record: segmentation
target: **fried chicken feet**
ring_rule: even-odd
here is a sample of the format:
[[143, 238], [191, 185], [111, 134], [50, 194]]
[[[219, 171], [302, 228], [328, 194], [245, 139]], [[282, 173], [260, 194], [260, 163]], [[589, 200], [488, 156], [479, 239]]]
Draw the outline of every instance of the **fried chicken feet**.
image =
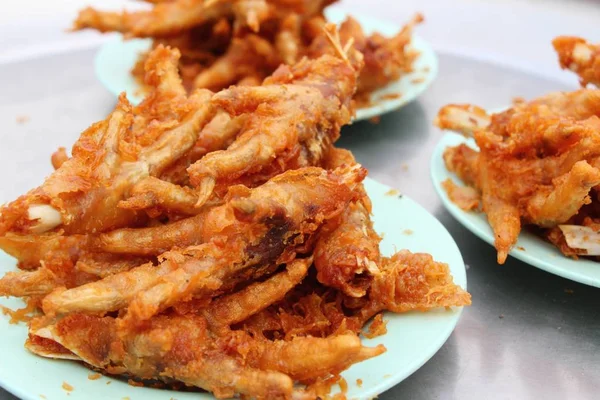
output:
[[[600, 155], [600, 90], [586, 89], [568, 93], [553, 93], [529, 102], [520, 102], [504, 112], [489, 115], [479, 107], [468, 105], [449, 105], [440, 110], [436, 122], [442, 129], [453, 129], [475, 138], [480, 151], [474, 150], [465, 145], [449, 148], [443, 153], [447, 168], [455, 173], [467, 184], [481, 193], [481, 204], [495, 235], [495, 246], [498, 251], [498, 263], [503, 264], [510, 250], [517, 240], [522, 224], [532, 224], [544, 228], [552, 228], [568, 222], [585, 205], [591, 202], [591, 190], [600, 183], [600, 172], [597, 160]], [[465, 209], [477, 208], [479, 202], [472, 190], [462, 189], [446, 184], [449, 196]]]

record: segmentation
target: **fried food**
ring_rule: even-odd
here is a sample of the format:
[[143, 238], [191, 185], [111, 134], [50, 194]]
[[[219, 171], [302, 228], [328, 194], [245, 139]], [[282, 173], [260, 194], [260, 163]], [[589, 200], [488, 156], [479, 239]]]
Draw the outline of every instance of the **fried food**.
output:
[[[322, 31], [327, 22], [324, 17], [324, 8], [337, 0], [214, 0], [176, 0], [167, 2], [156, 2], [151, 10], [134, 12], [104, 12], [89, 8], [82, 10], [74, 23], [74, 30], [93, 29], [103, 32], [120, 32], [127, 38], [153, 38], [153, 48], [162, 45], [177, 48], [181, 51], [180, 69], [185, 88], [205, 88], [217, 91], [234, 84], [240, 86], [259, 86], [263, 79], [272, 74], [280, 64], [293, 65], [304, 57], [315, 58], [334, 52]], [[366, 35], [358, 22], [350, 17], [340, 27], [341, 42], [346, 46], [352, 46], [364, 55], [364, 67], [360, 73], [357, 96], [366, 102], [372, 92], [412, 71], [412, 65], [419, 54], [410, 47], [412, 33], [416, 25], [423, 21], [422, 15], [416, 14], [395, 36], [388, 38], [378, 33]], [[148, 54], [144, 54], [131, 72], [142, 84], [144, 59]]]
[[[380, 262], [379, 244], [381, 239], [374, 230], [370, 217], [371, 211], [370, 201], [361, 184], [357, 189], [361, 194], [361, 198], [349, 206], [338, 218], [327, 223], [323, 229], [315, 248], [315, 267], [318, 272], [317, 279], [323, 284], [340, 290], [345, 294], [352, 297], [363, 297], [369, 288], [374, 276], [380, 273], [378, 266]], [[329, 153], [326, 162], [326, 168], [336, 168], [346, 165], [352, 165], [356, 163], [351, 152], [343, 149], [334, 148]]]
[[102, 32], [119, 32], [132, 37], [162, 37], [176, 34], [198, 25], [223, 17], [232, 12], [232, 3], [224, 1], [186, 0], [178, 0], [158, 3], [152, 10], [131, 13], [127, 12], [102, 12], [89, 7], [80, 12], [74, 24], [74, 30], [93, 28]]
[[[188, 95], [177, 72], [179, 52], [160, 45], [149, 54], [145, 69], [152, 90], [138, 107], [129, 106], [123, 95], [108, 119], [90, 127], [78, 140], [69, 159], [63, 150], [52, 156], [56, 169], [42, 186], [1, 209], [0, 248], [17, 258], [20, 271], [10, 272], [0, 279], [0, 295], [26, 298], [29, 308], [12, 313], [12, 317], [29, 322], [29, 337], [24, 345], [29, 351], [43, 357], [80, 361], [106, 374], [125, 376], [138, 382], [159, 381], [169, 387], [191, 386], [211, 391], [217, 398], [314, 399], [326, 397], [325, 382], [334, 382], [347, 367], [385, 352], [385, 346], [364, 347], [359, 336], [365, 324], [375, 315], [382, 334], [382, 311], [401, 312], [471, 304], [469, 294], [453, 283], [447, 265], [434, 262], [430, 256], [400, 252], [388, 259], [379, 254], [379, 240], [370, 220], [371, 205], [362, 183], [366, 173], [349, 152], [332, 147], [342, 125], [349, 122], [362, 58], [359, 52], [342, 47], [332, 28], [327, 28], [335, 52], [280, 68], [259, 87], [232, 87], [216, 94], [201, 88]], [[243, 7], [255, 7], [256, 15], [244, 21], [251, 27], [261, 23], [261, 1], [247, 1]], [[286, 0], [287, 7], [300, 7], [305, 3]], [[214, 187], [205, 184], [207, 178], [214, 179]], [[160, 2], [165, 6], [181, 2]]]
[[327, 55], [314, 60], [304, 59], [292, 67], [283, 66], [259, 87], [233, 87], [220, 92], [213, 97], [212, 102], [234, 116], [251, 113], [238, 137], [227, 149], [209, 154], [188, 168], [192, 184], [198, 186], [199, 196], [197, 206], [203, 205], [220, 186], [227, 186], [239, 182], [253, 186], [286, 169], [320, 164], [325, 152], [339, 136], [341, 126], [350, 122], [352, 96], [356, 87], [357, 72], [360, 68], [361, 58], [359, 53], [351, 53], [352, 61]]
[[[401, 75], [412, 71], [412, 64], [418, 54], [410, 49], [410, 45], [413, 28], [424, 20], [422, 14], [417, 14], [401, 30], [397, 35], [391, 38], [386, 38], [378, 33], [366, 37], [358, 21], [349, 16], [340, 26], [340, 39], [343, 44], [351, 43], [354, 48], [364, 55], [364, 67], [360, 75], [357, 94], [368, 94], [400, 78]], [[308, 53], [312, 58], [331, 52], [330, 46], [326, 44], [325, 38], [321, 35], [312, 42]]]
[[582, 38], [565, 36], [561, 36], [554, 39], [552, 43], [558, 55], [560, 66], [564, 69], [569, 69], [578, 75], [582, 86], [590, 84], [600, 87], [600, 46], [592, 44]]
[[256, 82], [253, 86], [257, 85], [279, 65], [281, 61], [273, 46], [266, 40], [255, 34], [249, 34], [243, 38], [234, 38], [224, 55], [216, 60], [213, 64], [200, 72], [194, 79], [193, 86], [200, 88], [206, 88], [217, 90], [239, 82], [250, 77], [254, 78]]
[[127, 193], [134, 185], [146, 177], [158, 175], [195, 144], [201, 127], [211, 119], [215, 112], [214, 107], [207, 101], [210, 97], [210, 92], [203, 90], [196, 91], [188, 97], [181, 84], [176, 68], [179, 52], [159, 46], [147, 61], [147, 82], [156, 90], [138, 106], [132, 107], [123, 94], [115, 109], [106, 120], [94, 124], [84, 132], [73, 147], [71, 158], [65, 162], [39, 187], [0, 209], [0, 236], [9, 232], [21, 234], [64, 231], [69, 234], [102, 232], [128, 225], [140, 218], [135, 210], [118, 207], [119, 202], [125, 199]]
[[380, 273], [375, 276], [365, 296], [358, 298], [347, 295], [340, 291], [316, 284], [317, 280], [316, 274], [310, 275], [281, 301], [256, 314], [239, 325], [256, 337], [290, 339], [299, 336], [327, 337], [349, 331], [360, 333], [367, 321], [382, 311], [403, 312], [411, 310], [419, 310], [424, 311], [441, 307], [448, 307], [459, 304], [465, 305], [470, 304], [470, 295], [452, 282], [447, 264], [435, 262], [429, 254], [412, 253], [403, 250], [390, 257], [382, 257], [379, 267]]
[[[579, 213], [597, 197], [596, 189], [600, 183], [600, 171], [598, 161], [600, 154], [600, 91], [596, 89], [583, 89], [579, 91], [552, 93], [528, 102], [520, 101], [504, 112], [489, 114], [474, 105], [448, 105], [440, 110], [436, 122], [442, 129], [452, 129], [475, 138], [479, 151], [463, 144], [445, 150], [444, 158], [447, 168], [458, 176], [468, 187], [459, 187], [451, 182], [444, 183], [450, 199], [465, 210], [477, 210], [480, 204], [494, 232], [499, 264], [504, 263], [508, 253], [515, 243], [523, 225], [534, 225], [542, 229], [542, 233], [569, 255], [575, 252], [569, 249], [567, 243], [584, 248], [580, 240], [573, 240], [573, 230], [569, 231], [569, 241], [562, 240], [563, 225], [572, 223]], [[585, 234], [580, 230], [580, 239]], [[578, 255], [586, 251], [576, 251]]]
[[470, 105], [463, 105], [451, 104], [443, 107], [438, 113], [434, 122], [438, 127], [442, 129], [455, 131], [460, 133], [467, 137], [472, 137], [477, 129], [485, 128], [490, 125], [490, 117], [486, 111], [476, 106]]
[[[198, 279], [196, 273], [212, 275], [213, 270], [223, 273], [229, 268], [231, 273], [238, 272], [254, 263], [268, 264], [278, 261], [279, 265], [294, 254], [293, 248], [302, 245], [305, 235], [310, 235], [328, 216], [338, 214], [353, 197], [353, 186], [364, 177], [364, 171], [359, 168], [352, 169], [344, 175], [329, 174], [318, 168], [285, 172], [266, 184], [248, 193], [246, 188], [239, 194], [240, 188], [233, 188], [233, 200], [220, 207], [216, 207], [204, 223], [206, 231], [196, 240], [205, 241], [206, 245], [190, 247], [185, 251], [163, 253], [164, 261], [157, 267], [148, 265], [66, 291], [58, 289], [46, 297], [44, 307], [46, 314], [79, 311], [111, 311], [125, 307], [136, 294], [143, 291], [149, 302], [161, 299], [164, 293], [170, 296], [185, 295]], [[150, 289], [164, 276], [165, 286]], [[265, 243], [276, 243], [262, 252]], [[183, 286], [179, 290], [172, 286], [180, 282]], [[226, 275], [215, 279], [227, 279]], [[174, 242], [173, 247], [182, 244]], [[205, 262], [196, 261], [197, 257]]]

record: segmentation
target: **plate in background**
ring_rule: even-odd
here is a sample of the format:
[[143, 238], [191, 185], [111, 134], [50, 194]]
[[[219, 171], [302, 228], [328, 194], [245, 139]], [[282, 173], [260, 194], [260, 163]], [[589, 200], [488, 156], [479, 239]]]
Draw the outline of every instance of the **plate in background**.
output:
[[[536, 267], [564, 278], [592, 286], [600, 287], [600, 263], [586, 258], [581, 258], [577, 260], [564, 256], [555, 246], [536, 235], [526, 230], [522, 230], [517, 241], [509, 255]], [[446, 192], [441, 185], [443, 181], [450, 178], [459, 185], [463, 185], [456, 175], [448, 171], [443, 160], [443, 153], [446, 148], [465, 143], [476, 149], [477, 147], [474, 140], [453, 132], [445, 132], [438, 143], [432, 155], [430, 166], [430, 172], [434, 187], [446, 209], [466, 228], [489, 244], [494, 245], [494, 235], [485, 214], [465, 211], [461, 209], [449, 199]]]
[[[417, 35], [413, 35], [412, 47], [420, 53], [414, 64], [414, 72], [404, 75], [398, 80], [391, 83], [385, 87], [374, 92], [371, 98], [371, 105], [356, 110], [355, 120], [364, 120], [398, 109], [415, 99], [426, 90], [436, 77], [438, 68], [437, 56], [429, 44]], [[143, 99], [143, 93], [140, 86], [131, 74], [140, 54], [148, 50], [153, 42], [149, 39], [138, 39], [126, 40], [119, 37], [104, 43], [96, 56], [94, 65], [97, 78], [110, 92], [117, 96], [122, 92], [126, 90], [128, 98], [132, 103], [137, 104]], [[355, 18], [360, 22], [366, 34], [370, 34], [376, 31], [386, 36], [396, 35], [402, 27], [404, 21], [396, 23], [361, 16]], [[346, 13], [336, 10], [327, 10], [326, 15], [329, 20], [336, 23], [342, 23], [346, 17]]]

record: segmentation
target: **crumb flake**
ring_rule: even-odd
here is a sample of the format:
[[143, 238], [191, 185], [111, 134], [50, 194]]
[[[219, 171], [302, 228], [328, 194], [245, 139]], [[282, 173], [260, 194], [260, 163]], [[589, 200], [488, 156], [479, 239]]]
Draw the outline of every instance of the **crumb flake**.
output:
[[65, 381], [63, 381], [62, 385], [62, 389], [68, 392], [70, 392], [74, 390], [74, 387], [69, 384]]
[[30, 119], [30, 117], [26, 115], [16, 116], [16, 122], [19, 124], [23, 124], [27, 123]]

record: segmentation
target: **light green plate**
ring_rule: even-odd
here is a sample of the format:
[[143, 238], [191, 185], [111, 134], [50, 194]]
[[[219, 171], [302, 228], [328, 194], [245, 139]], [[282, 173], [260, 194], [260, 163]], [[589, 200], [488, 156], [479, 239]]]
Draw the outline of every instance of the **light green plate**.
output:
[[[186, 400], [213, 399], [211, 395], [204, 393], [186, 393], [130, 386], [124, 382], [104, 377], [93, 381], [88, 379], [89, 370], [76, 362], [46, 359], [29, 354], [23, 347], [28, 332], [25, 325], [9, 325], [8, 317], [0, 315], [0, 369], [0, 385], [20, 398], [27, 400], [40, 400], [40, 394], [50, 400], [103, 399], [117, 400], [127, 397], [132, 400]], [[351, 399], [370, 399], [400, 382], [419, 368], [436, 353], [452, 332], [461, 314], [461, 309], [386, 315], [388, 333], [372, 340], [363, 339], [366, 345], [384, 344], [388, 351], [380, 356], [355, 365], [342, 374], [349, 386], [347, 397]], [[383, 235], [382, 252], [388, 256], [398, 249], [408, 249], [414, 252], [428, 252], [437, 260], [448, 263], [456, 283], [466, 288], [466, 275], [463, 260], [455, 242], [440, 222], [419, 205], [405, 196], [390, 193], [390, 188], [367, 178], [365, 185], [373, 204], [375, 229]], [[0, 274], [13, 269], [14, 260], [0, 252]], [[12, 299], [0, 299], [0, 304], [13, 308], [22, 307], [22, 302]], [[61, 387], [64, 381], [75, 388], [69, 395]], [[362, 386], [358, 388], [357, 379], [363, 380]]]
[[[438, 63], [435, 53], [427, 42], [415, 35], [412, 41], [413, 48], [420, 52], [420, 57], [414, 62], [414, 72], [405, 75], [398, 80], [373, 93], [371, 106], [363, 108], [357, 110], [355, 120], [363, 120], [395, 110], [415, 99], [431, 84], [437, 75]], [[118, 95], [125, 90], [130, 101], [135, 104], [139, 103], [143, 97], [140, 93], [140, 87], [130, 73], [138, 58], [139, 54], [149, 49], [152, 41], [144, 39], [124, 40], [119, 38], [105, 43], [99, 51], [95, 59], [95, 71], [98, 79], [111, 93]], [[377, 31], [387, 36], [391, 36], [397, 33], [404, 22], [393, 23], [360, 16], [355, 16], [367, 34]], [[326, 12], [328, 19], [333, 22], [339, 23], [345, 19], [346, 14], [337, 10], [331, 10]], [[399, 97], [385, 99], [386, 95], [395, 95], [399, 93]]]
[[[592, 286], [600, 287], [600, 263], [583, 258], [576, 260], [566, 257], [553, 245], [525, 230], [520, 233], [517, 243], [509, 254], [518, 259], [553, 274], [578, 282]], [[451, 202], [440, 183], [451, 177], [457, 184], [463, 184], [454, 174], [447, 170], [442, 157], [445, 148], [465, 143], [476, 149], [477, 147], [473, 139], [468, 139], [458, 133], [448, 132], [443, 134], [432, 155], [430, 169], [433, 184], [439, 196], [447, 210], [464, 226], [476, 235], [488, 243], [493, 245], [495, 237], [484, 213], [466, 212]]]

